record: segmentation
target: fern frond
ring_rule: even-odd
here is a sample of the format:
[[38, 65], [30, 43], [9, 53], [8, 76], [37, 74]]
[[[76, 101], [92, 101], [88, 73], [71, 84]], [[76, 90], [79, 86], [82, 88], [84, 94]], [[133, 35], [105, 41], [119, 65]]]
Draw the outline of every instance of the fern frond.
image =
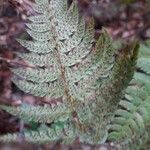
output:
[[59, 73], [60, 70], [56, 68], [42, 69], [38, 68], [40, 69], [34, 69], [34, 73], [33, 70], [30, 68], [26, 68], [28, 69], [22, 68], [14, 68], [10, 70], [15, 74], [16, 75], [17, 75], [22, 78], [26, 79], [30, 79], [30, 81], [38, 83], [48, 82], [52, 82], [58, 79], [60, 75], [60, 71]]
[[28, 17], [28, 20], [32, 21], [34, 23], [46, 23], [51, 21], [49, 21], [50, 15], [49, 13], [45, 13], [47, 14], [42, 14], [34, 16], [32, 16]]
[[[138, 44], [131, 44], [131, 46], [127, 47], [117, 55], [116, 49], [114, 48], [113, 43], [107, 32], [104, 29], [97, 43], [94, 38], [94, 22], [92, 18], [87, 25], [83, 18], [79, 14], [76, 2], [77, 1], [73, 0], [70, 6], [68, 6], [67, 0], [36, 0], [32, 7], [37, 13], [37, 15], [28, 18], [30, 22], [26, 24], [28, 33], [32, 38], [32, 40], [18, 40], [19, 43], [29, 51], [25, 53], [16, 54], [33, 68], [13, 68], [12, 70], [13, 74], [12, 81], [22, 90], [35, 96], [54, 98], [62, 98], [63, 102], [62, 106], [58, 107], [54, 111], [50, 108], [40, 106], [16, 107], [1, 106], [1, 108], [8, 112], [23, 118], [36, 121], [43, 123], [52, 122], [56, 123], [65, 119], [64, 115], [67, 115], [70, 124], [64, 129], [59, 129], [54, 133], [52, 128], [45, 130], [40, 129], [36, 132], [26, 132], [25, 137], [29, 140], [35, 142], [53, 141], [62, 138], [63, 140], [72, 142], [77, 137], [81, 138], [83, 142], [89, 142], [93, 144], [107, 141], [107, 124], [111, 118], [110, 114], [116, 109], [117, 105], [124, 94], [124, 91], [132, 78], [137, 57], [138, 48]], [[126, 109], [127, 114], [138, 105], [128, 102], [121, 102], [121, 107], [129, 105], [130, 110]], [[135, 113], [135, 118], [140, 121], [140, 126], [142, 129], [142, 120], [139, 114]], [[140, 79], [139, 73], [135, 81], [140, 80], [139, 84], [145, 84], [145, 79], [144, 81]], [[4, 139], [11, 138], [11, 134], [7, 136], [4, 136]], [[144, 70], [148, 73], [148, 69], [145, 66]], [[65, 130], [66, 134], [63, 134], [62, 130]], [[143, 61], [140, 68], [143, 68]], [[145, 114], [148, 112], [142, 109]], [[121, 116], [122, 120], [125, 116]]]
[[[26, 136], [26, 141], [28, 141], [36, 143], [41, 143], [41, 138], [44, 143], [49, 143], [47, 142], [51, 141], [53, 142], [58, 140], [61, 139], [61, 135], [59, 134], [57, 134], [55, 130], [53, 129], [43, 129], [45, 130], [35, 131], [29, 131], [24, 133], [25, 138]], [[17, 140], [18, 137], [19, 139], [19, 132], [18, 134], [16, 133], [14, 134], [8, 134], [0, 137], [0, 141], [5, 142], [12, 142]], [[59, 133], [60, 133], [60, 132], [57, 128], [57, 132]]]
[[[100, 80], [99, 83], [101, 86], [98, 91], [100, 96], [101, 96], [106, 100], [108, 112], [112, 112], [115, 110], [116, 110], [118, 104], [120, 100], [120, 99], [124, 93], [124, 91], [127, 87], [129, 83], [133, 76], [135, 68], [136, 61], [138, 53], [138, 44], [135, 43], [131, 44], [131, 45], [124, 48], [123, 52], [120, 53], [119, 56], [117, 56], [114, 64], [111, 70], [111, 72], [108, 72], [108, 74], [107, 78], [104, 79], [106, 80]], [[112, 94], [109, 94], [110, 93]]]
[[[29, 130], [24, 132], [24, 136], [26, 137], [25, 141], [36, 143], [44, 143], [55, 142], [59, 140], [63, 140], [64, 143], [69, 143], [75, 140], [76, 136], [76, 132], [74, 127], [73, 124], [66, 122], [61, 125], [59, 125], [60, 123], [53, 124], [51, 127], [45, 127], [47, 126], [41, 127], [36, 131], [31, 131]], [[16, 133], [14, 134], [9, 134], [2, 136], [0, 136], [0, 141], [5, 142], [11, 142], [16, 141], [19, 136], [20, 135]]]
[[35, 40], [42, 42], [48, 41], [49, 40], [55, 42], [55, 41], [53, 38], [52, 32], [53, 34], [52, 30], [51, 32], [46, 31], [48, 32], [36, 32], [29, 29], [26, 29], [27, 33]]
[[140, 45], [141, 52], [140, 50], [139, 57], [141, 57], [148, 58], [150, 54], [149, 48], [150, 46], [150, 40], [147, 40], [146, 42]]
[[50, 83], [34, 83], [29, 81], [18, 79], [15, 77], [11, 79], [13, 80], [12, 81], [21, 89], [27, 93], [30, 93], [36, 95], [34, 96], [44, 97], [53, 98], [51, 97], [57, 98], [61, 97], [63, 94], [63, 90], [60, 82], [59, 81], [55, 81]]
[[[138, 71], [142, 71], [140, 72], [136, 72], [134, 75], [133, 79], [130, 83], [129, 87], [126, 90], [126, 94], [119, 104], [119, 109], [117, 110], [110, 126], [110, 130], [109, 139], [112, 140], [132, 139], [132, 140], [136, 139], [141, 135], [145, 134], [147, 128], [150, 124], [150, 97], [150, 76], [148, 72], [150, 71], [150, 67], [148, 68], [149, 63], [148, 56], [150, 59], [149, 51], [147, 54], [149, 55], [145, 55], [145, 51], [141, 48], [140, 57], [138, 61], [137, 66]], [[147, 64], [145, 64], [145, 59], [147, 62]]]
[[[124, 109], [128, 109], [127, 110], [119, 109], [116, 111], [115, 116], [116, 116], [112, 122], [112, 125], [110, 126], [110, 130], [114, 131], [109, 135], [111, 140], [116, 140], [124, 138], [124, 139], [127, 138], [133, 137], [133, 134], [135, 134], [139, 132], [141, 132], [141, 133], [145, 131], [145, 119], [149, 117], [149, 112], [148, 107], [146, 108], [145, 106], [149, 104], [149, 98], [146, 102], [146, 99], [144, 102], [142, 101], [137, 105], [133, 105], [132, 102], [124, 101], [123, 99], [120, 103], [120, 107], [121, 105]], [[142, 109], [142, 113], [141, 111]]]
[[146, 74], [150, 74], [150, 68], [149, 70], [150, 66], [150, 59], [148, 58], [139, 58], [139, 59], [137, 63], [138, 69], [146, 73]]
[[30, 53], [30, 56], [29, 53], [23, 53], [21, 54], [17, 53], [17, 55], [25, 61], [25, 62], [35, 66], [44, 67], [44, 66], [46, 67], [50, 66], [48, 67], [53, 67], [51, 66], [55, 65], [59, 66], [56, 61], [56, 58], [54, 58], [54, 54], [52, 53], [50, 53], [46, 55], [41, 55], [34, 53]]
[[[96, 67], [94, 63], [92, 63], [93, 60], [92, 47], [94, 40], [94, 31], [93, 33], [94, 25], [93, 20], [86, 26], [83, 18], [79, 16], [79, 13], [74, 0], [68, 10], [67, 1], [63, 2], [60, 0], [55, 1], [51, 0], [49, 6], [49, 8], [45, 8], [44, 16], [46, 16], [50, 10], [50, 14], [53, 18], [47, 16], [47, 21], [37, 19], [38, 16], [43, 18], [39, 15], [29, 19], [33, 21], [33, 22], [27, 24], [28, 28], [27, 31], [35, 41], [31, 42], [33, 41], [17, 40], [27, 49], [33, 53], [17, 54], [28, 63], [38, 66], [46, 66], [47, 68], [43, 70], [39, 68], [37, 72], [35, 69], [28, 71], [28, 69], [23, 70], [19, 69], [13, 69], [14, 73], [21, 77], [23, 77], [27, 80], [35, 82], [51, 82], [56, 79], [55, 75], [62, 78], [62, 72], [61, 67], [64, 67], [64, 72], [63, 77], [67, 83], [61, 83], [66, 85], [67, 92], [73, 99], [80, 100], [85, 100], [90, 89], [92, 83], [94, 87], [94, 85], [96, 80], [92, 75], [99, 77], [102, 74], [98, 74], [100, 67]], [[29, 91], [36, 96], [44, 96], [48, 92], [44, 92], [45, 88], [49, 88], [45, 85], [43, 85], [43, 89], [44, 94], [37, 94], [41, 89], [37, 90], [38, 92], [34, 93], [32, 83], [22, 81], [25, 85], [26, 88], [30, 87]], [[38, 3], [33, 7], [39, 14], [46, 3]], [[87, 62], [86, 69], [89, 67], [91, 68], [85, 75], [83, 67]], [[108, 41], [104, 41], [104, 45], [108, 45]], [[105, 69], [102, 69], [99, 71], [104, 73]], [[44, 75], [40, 77], [40, 71]], [[44, 77], [53, 75], [47, 79]], [[52, 74], [47, 74], [48, 71], [52, 72]], [[55, 65], [49, 68], [48, 65]], [[110, 55], [105, 52], [105, 56]], [[108, 59], [112, 56], [114, 52], [113, 51], [111, 56], [106, 59]], [[25, 87], [22, 90], [27, 91]], [[84, 90], [83, 87], [88, 87]], [[113, 49], [110, 49], [110, 53]], [[59, 72], [56, 75], [55, 72]], [[39, 85], [35, 86], [39, 88]], [[54, 71], [51, 70], [53, 67]], [[34, 75], [38, 72], [39, 74]], [[50, 54], [52, 50], [52, 55]], [[16, 81], [16, 86], [18, 83]], [[23, 86], [18, 86], [21, 88]], [[75, 66], [79, 65], [79, 67]], [[107, 69], [105, 65], [106, 70]]]
[[50, 30], [50, 26], [51, 26], [50, 22], [46, 22], [48, 23], [39, 24], [33, 23], [26, 23], [26, 26], [30, 29], [37, 32], [45, 32]]
[[27, 122], [32, 122], [47, 123], [51, 123], [58, 120], [64, 121], [62, 120], [67, 120], [70, 114], [69, 110], [68, 109], [64, 104], [61, 104], [57, 106], [52, 107], [47, 105], [43, 106], [33, 106], [25, 104], [21, 105], [23, 106], [14, 107], [12, 106], [0, 105], [0, 109], [2, 109], [8, 112], [9, 113], [13, 114], [15, 116], [19, 116], [17, 117], [21, 118]]
[[49, 53], [52, 51], [54, 51], [55, 46], [55, 42], [50, 41], [52, 42], [46, 42], [45, 40], [45, 42], [29, 41], [25, 40], [17, 39], [18, 42], [27, 49], [32, 52], [36, 53], [40, 53], [44, 54]]

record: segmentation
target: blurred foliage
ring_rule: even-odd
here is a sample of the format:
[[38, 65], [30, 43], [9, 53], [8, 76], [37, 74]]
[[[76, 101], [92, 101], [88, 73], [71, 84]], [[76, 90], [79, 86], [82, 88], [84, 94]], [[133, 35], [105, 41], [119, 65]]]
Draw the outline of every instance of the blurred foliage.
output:
[[136, 1], [137, 0], [119, 0], [123, 3], [129, 5]]

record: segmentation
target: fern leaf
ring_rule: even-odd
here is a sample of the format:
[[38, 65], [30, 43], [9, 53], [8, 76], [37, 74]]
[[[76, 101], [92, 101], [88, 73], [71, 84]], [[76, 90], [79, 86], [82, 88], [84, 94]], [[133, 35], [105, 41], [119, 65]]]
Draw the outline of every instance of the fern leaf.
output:
[[48, 4], [48, 0], [41, 0], [43, 1], [39, 0], [35, 0], [36, 3], [39, 4]]
[[[119, 104], [120, 108], [116, 111], [115, 116], [110, 126], [110, 130], [109, 139], [112, 140], [131, 139], [133, 140], [134, 138], [138, 137], [143, 134], [145, 134], [147, 126], [149, 126], [150, 124], [150, 119], [149, 114], [150, 116], [150, 109], [149, 111], [150, 105], [150, 82], [150, 77], [148, 73], [150, 70], [147, 66], [148, 65], [143, 65], [147, 59], [149, 55], [144, 55], [145, 53], [145, 49], [143, 53], [142, 51], [136, 67], [141, 69], [139, 70], [143, 72], [135, 72], [134, 77], [129, 86], [126, 90], [126, 94], [124, 98]], [[121, 126], [118, 128], [113, 128], [114, 124], [115, 125]], [[143, 51], [143, 49], [140, 50]]]
[[[118, 102], [119, 104], [120, 99], [124, 93], [123, 92], [124, 90], [128, 85], [133, 76], [135, 68], [136, 61], [138, 52], [138, 44], [131, 44], [131, 45], [125, 48], [122, 53], [119, 54], [122, 55], [117, 57], [113, 66], [111, 70], [111, 74], [109, 73], [107, 78], [103, 79], [105, 80], [100, 80], [100, 83], [99, 83], [101, 86], [99, 90], [100, 95], [106, 100], [107, 100], [108, 108], [109, 111], [113, 111], [116, 109]], [[126, 49], [130, 49], [131, 50], [127, 52]], [[111, 95], [107, 94], [110, 93], [111, 93]], [[115, 104], [117, 105], [114, 105]]]
[[138, 69], [141, 69], [139, 70], [146, 72], [144, 73], [150, 74], [150, 69], [149, 71], [150, 65], [150, 59], [148, 58], [140, 58], [137, 63], [138, 67]]
[[[69, 142], [75, 140], [76, 130], [75, 132], [74, 127], [71, 123], [65, 122], [63, 126], [64, 127], [61, 127], [57, 125], [54, 124], [54, 127], [53, 124], [51, 128], [49, 128], [45, 126], [44, 128], [42, 127], [40, 128], [36, 131], [25, 131], [24, 136], [26, 137], [25, 140], [25, 141], [37, 143], [39, 144], [40, 143], [49, 143], [49, 141], [50, 141], [54, 142], [59, 140], [62, 139], [64, 143], [71, 143]], [[19, 135], [19, 132], [18, 134], [14, 133], [16, 134], [9, 134], [2, 136], [0, 136], [0, 141], [5, 142], [7, 141], [11, 142], [17, 140], [17, 139]]]
[[[93, 77], [95, 76], [99, 77], [98, 71], [105, 72], [105, 69], [101, 69], [103, 71], [100, 71], [100, 67], [94, 69], [95, 65], [93, 58], [92, 50], [92, 46], [94, 41], [94, 33], [93, 31], [94, 27], [94, 23], [92, 19], [86, 27], [84, 21], [82, 17], [80, 17], [76, 3], [74, 0], [68, 9], [67, 0], [64, 3], [60, 0], [55, 1], [53, 0], [49, 2], [49, 8], [45, 7], [43, 17], [50, 21], [43, 20], [42, 16], [35, 16], [31, 19], [31, 18], [28, 19], [33, 21], [33, 22], [26, 24], [31, 29], [27, 29], [27, 31], [31, 36], [34, 40], [34, 42], [22, 40], [17, 40], [26, 48], [33, 53], [29, 53], [19, 54], [19, 56], [27, 62], [37, 66], [46, 66], [46, 69], [43, 70], [39, 68], [31, 70], [27, 69], [11, 69], [15, 74], [29, 81], [18, 81], [14, 81], [23, 91], [28, 92], [37, 96], [47, 96], [48, 90], [47, 88], [51, 88], [51, 89], [48, 95], [56, 95], [51, 87], [53, 81], [59, 77], [64, 77], [59, 82], [65, 81], [66, 82], [59, 85], [66, 85], [60, 89], [66, 88], [67, 92], [73, 99], [78, 100], [84, 100], [94, 93], [96, 89], [94, 86], [97, 79]], [[44, 6], [48, 6], [46, 2], [37, 2], [33, 7], [35, 11], [42, 14], [42, 10]], [[90, 75], [87, 70], [86, 76], [84, 73], [85, 69], [79, 69], [83, 67], [88, 61], [93, 62], [90, 65]], [[112, 55], [106, 53], [105, 57], [111, 55], [108, 59], [114, 55], [114, 49], [108, 49]], [[46, 84], [38, 84], [42, 82], [48, 82], [49, 86]], [[52, 67], [48, 67], [52, 64], [54, 70], [51, 70]], [[90, 87], [93, 86], [93, 89], [90, 93]], [[64, 68], [64, 75], [61, 68]], [[50, 10], [50, 14], [48, 17], [47, 15]], [[51, 55], [50, 51], [53, 51], [53, 54]], [[42, 18], [40, 23], [39, 17]], [[79, 67], [75, 68], [79, 63]], [[103, 67], [107, 70], [107, 66]], [[36, 88], [38, 88], [36, 93], [35, 90]], [[48, 73], [49, 70], [52, 74]], [[31, 81], [36, 83], [27, 82]], [[42, 86], [43, 90], [39, 87]], [[106, 46], [109, 43], [105, 43]], [[45, 77], [49, 75], [51, 77]], [[68, 101], [71, 98], [67, 98]], [[59, 91], [55, 89], [57, 92]], [[85, 89], [83, 88], [88, 87]], [[102, 59], [105, 60], [105, 58]]]
[[[66, 142], [71, 142], [78, 137], [84, 142], [96, 143], [105, 142], [107, 138], [107, 124], [112, 116], [110, 116], [117, 107], [120, 100], [123, 96], [126, 88], [127, 88], [126, 93], [133, 98], [136, 95], [128, 93], [132, 91], [134, 94], [134, 88], [136, 89], [137, 82], [140, 87], [145, 87], [146, 91], [142, 90], [140, 95], [149, 94], [148, 90], [149, 84], [147, 74], [145, 79], [143, 81], [140, 73], [135, 74], [134, 79], [130, 82], [135, 82], [134, 87], [132, 86], [127, 87], [133, 76], [138, 52], [138, 44], [133, 44], [117, 54], [111, 39], [105, 29], [97, 42], [95, 42], [94, 35], [94, 22], [92, 18], [87, 25], [83, 18], [79, 14], [76, 2], [75, 0], [68, 6], [67, 0], [61, 1], [63, 0], [35, 0], [35, 4], [33, 4], [33, 8], [37, 13], [37, 15], [28, 18], [30, 22], [26, 24], [27, 28], [27, 32], [33, 39], [29, 41], [20, 39], [17, 41], [29, 51], [26, 53], [21, 53], [17, 55], [34, 68], [13, 68], [12, 71], [14, 74], [12, 80], [20, 89], [35, 96], [54, 98], [62, 98], [64, 107], [61, 106], [56, 108], [52, 113], [52, 108], [45, 108], [41, 106], [17, 107], [0, 106], [1, 108], [22, 118], [27, 118], [44, 123], [50, 122], [54, 122], [50, 129], [44, 130], [26, 132], [25, 136], [27, 140], [35, 142], [41, 142], [54, 141], [61, 138]], [[145, 120], [150, 120], [145, 115], [149, 113], [145, 107], [147, 103], [147, 97], [141, 100], [139, 95], [134, 104], [128, 100], [120, 102], [120, 109], [116, 111], [119, 115], [112, 126], [115, 133], [111, 133], [121, 137], [127, 136], [132, 134], [132, 128], [140, 128], [141, 133], [145, 125]], [[65, 126], [63, 130], [62, 126], [54, 132], [57, 122], [66, 120], [64, 115], [67, 115], [69, 125]], [[12, 135], [4, 136], [4, 139], [10, 139]], [[131, 128], [126, 122], [128, 117], [131, 126]], [[144, 67], [144, 71], [148, 72], [148, 68]], [[143, 64], [141, 63], [140, 69], [143, 68]], [[146, 99], [146, 103], [142, 102]]]
[[[143, 105], [144, 105], [149, 102], [147, 101], [146, 101], [142, 104], [137, 106], [136, 109], [135, 109], [128, 111], [119, 110], [116, 112], [116, 116], [114, 120], [112, 121], [112, 125], [110, 126], [110, 130], [112, 131], [109, 135], [109, 139], [112, 140], [118, 140], [132, 137], [132, 135], [138, 133], [140, 131], [141, 133], [145, 131], [145, 122], [144, 118], [146, 118], [142, 115], [147, 115], [148, 113], [146, 109]], [[142, 109], [147, 113], [142, 113], [138, 111], [141, 109]], [[118, 128], [119, 127], [114, 128], [115, 123], [118, 126], [120, 127]], [[120, 117], [122, 118], [120, 121]], [[119, 125], [120, 123], [122, 125]], [[122, 106], [121, 104], [120, 106]]]
[[50, 15], [46, 13], [47, 14], [44, 14], [33, 16], [28, 17], [28, 20], [32, 21], [34, 23], [49, 23], [50, 21], [49, 22]]
[[32, 7], [34, 10], [36, 12], [40, 14], [41, 13], [46, 14], [46, 10], [48, 10], [48, 5], [44, 4], [46, 5], [43, 4], [39, 5], [34, 3], [33, 2]]
[[143, 44], [141, 44], [140, 48], [141, 50], [139, 54], [140, 57], [148, 58], [150, 54], [149, 48], [150, 46], [149, 42], [150, 44], [150, 40], [148, 40]]
[[64, 104], [61, 104], [57, 106], [53, 107], [46, 105], [44, 107], [42, 106], [35, 106], [27, 105], [28, 104], [16, 107], [10, 106], [0, 105], [0, 108], [8, 112], [9, 113], [13, 114], [15, 116], [19, 116], [17, 117], [22, 118], [27, 122], [36, 122], [43, 123], [48, 122], [46, 123], [51, 123], [60, 119], [61, 118], [62, 118], [67, 120], [69, 115], [69, 111]]
[[3, 142], [10, 142], [18, 140], [17, 139], [17, 134], [15, 133], [13, 134], [8, 134], [1, 136], [0, 137], [0, 141]]
[[71, 37], [67, 40], [59, 43], [60, 45], [60, 49], [62, 53], [67, 53], [74, 49], [74, 48], [79, 47], [77, 46], [81, 43], [83, 36], [84, 38], [85, 26], [85, 22], [83, 18], [81, 18], [77, 27], [77, 31], [71, 36], [73, 37]]
[[30, 79], [30, 81], [38, 83], [48, 82], [52, 82], [58, 79], [60, 74], [59, 69], [54, 67], [52, 67], [48, 69], [33, 69], [29, 68], [31, 69], [27, 68], [28, 69], [21, 68], [11, 69], [11, 71], [20, 77], [26, 79]]
[[[41, 143], [41, 138], [44, 143], [49, 143], [47, 142], [51, 141], [53, 142], [58, 140], [61, 139], [61, 135], [58, 135], [57, 133], [58, 131], [60, 134], [59, 130], [63, 130], [61, 129], [57, 130], [57, 132], [54, 129], [43, 129], [45, 130], [35, 131], [29, 131], [24, 133], [25, 137], [26, 137], [26, 141], [28, 141], [36, 143]], [[18, 134], [14, 133], [16, 134], [8, 134], [0, 137], [0, 141], [4, 142], [9, 141], [9, 142], [16, 141], [19, 135], [19, 132]]]
[[54, 51], [55, 43], [49, 42], [41, 42], [33, 41], [35, 42], [24, 40], [18, 39], [17, 41], [23, 46], [30, 51], [36, 53], [42, 53], [43, 54], [48, 53], [52, 51]]
[[36, 32], [45, 32], [50, 30], [50, 26], [51, 26], [50, 22], [45, 23], [40, 24], [32, 23], [26, 23], [26, 26], [30, 29]]
[[56, 41], [53, 39], [52, 32], [44, 32], [46, 33], [40, 32], [35, 32], [31, 30], [27, 29], [26, 28], [27, 33], [35, 40], [42, 42], [50, 40], [54, 42]]
[[32, 65], [41, 67], [45, 66], [48, 67], [46, 66], [51, 66], [55, 64], [56, 65], [57, 65], [56, 58], [54, 58], [54, 54], [52, 53], [50, 53], [46, 55], [41, 55], [34, 53], [30, 53], [30, 55], [27, 53], [21, 53], [23, 54], [17, 53], [19, 57], [23, 59], [27, 64], [31, 64]]
[[[16, 78], [12, 78], [12, 81], [21, 89], [27, 93], [30, 93], [35, 95], [36, 96], [44, 97], [53, 98], [51, 97], [57, 98], [61, 97], [63, 94], [63, 90], [61, 86], [61, 83], [57, 82], [59, 81], [54, 81], [54, 83], [48, 83], [50, 84], [46, 83], [33, 83], [25, 80], [21, 80]], [[51, 90], [51, 91], [49, 90], [50, 88]]]

